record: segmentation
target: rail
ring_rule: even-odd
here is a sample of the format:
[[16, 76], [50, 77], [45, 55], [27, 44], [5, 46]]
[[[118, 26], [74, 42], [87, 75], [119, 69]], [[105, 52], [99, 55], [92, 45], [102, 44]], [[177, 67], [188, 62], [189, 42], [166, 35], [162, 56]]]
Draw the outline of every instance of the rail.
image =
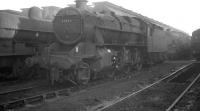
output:
[[174, 107], [181, 99], [185, 94], [196, 82], [200, 77], [200, 72], [198, 75], [190, 84], [178, 97], [166, 110], [167, 111], [171, 111]]

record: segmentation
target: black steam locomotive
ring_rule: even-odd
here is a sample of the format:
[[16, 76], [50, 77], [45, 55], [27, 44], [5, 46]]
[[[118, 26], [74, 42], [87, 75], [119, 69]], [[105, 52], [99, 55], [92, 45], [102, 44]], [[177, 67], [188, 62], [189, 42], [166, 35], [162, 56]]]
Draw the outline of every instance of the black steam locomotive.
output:
[[38, 54], [42, 51], [43, 47], [46, 47], [48, 43], [51, 43], [55, 37], [52, 27], [52, 22], [50, 21], [42, 20], [40, 16], [39, 8], [35, 7], [31, 7], [29, 11], [29, 17], [26, 17], [21, 15], [17, 13], [12, 13], [5, 11], [1, 11], [0, 14], [0, 78], [1, 80], [17, 78], [22, 78], [30, 76], [26, 72], [25, 74], [25, 69], [28, 70], [28, 67], [25, 67], [25, 59], [36, 54]]
[[141, 70], [142, 66], [145, 64], [149, 64], [158, 63], [164, 61], [168, 56], [172, 57], [176, 53], [176, 49], [179, 48], [178, 42], [187, 41], [188, 35], [179, 32], [167, 30], [159, 26], [143, 20], [141, 18], [116, 15], [114, 12], [106, 12], [104, 11], [98, 12], [93, 9], [86, 6], [87, 1], [83, 0], [77, 0], [76, 8], [74, 7], [68, 7], [60, 10], [57, 14], [53, 22], [53, 28], [56, 35], [57, 42], [53, 43], [46, 50], [44, 56], [36, 56], [31, 58], [30, 60], [32, 64], [39, 64], [43, 67], [49, 68], [50, 72], [50, 76], [52, 84], [56, 81], [63, 81], [68, 80], [76, 82], [76, 83], [85, 84], [92, 78], [98, 77], [99, 72], [107, 68], [113, 68], [114, 70], [122, 68], [126, 69], [128, 71], [131, 69]]

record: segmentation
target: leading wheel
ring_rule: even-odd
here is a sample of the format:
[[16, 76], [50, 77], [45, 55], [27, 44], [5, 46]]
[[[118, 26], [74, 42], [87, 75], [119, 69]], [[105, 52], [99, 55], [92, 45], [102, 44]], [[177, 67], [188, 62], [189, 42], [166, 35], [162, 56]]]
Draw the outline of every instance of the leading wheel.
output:
[[135, 69], [139, 71], [142, 69], [143, 64], [142, 63], [142, 59], [140, 54], [138, 50], [136, 50], [135, 57]]
[[59, 69], [56, 67], [51, 67], [49, 71], [49, 81], [53, 87], [53, 84], [54, 86], [56, 79], [57, 74], [58, 76]]
[[49, 78], [51, 85], [54, 85], [56, 83], [54, 82], [61, 83], [62, 83], [64, 79], [63, 76], [63, 70], [59, 68], [55, 65], [56, 66], [52, 66], [50, 69]]
[[75, 70], [76, 76], [76, 80], [78, 84], [87, 84], [89, 82], [91, 75], [91, 73], [89, 65], [86, 63], [82, 62], [78, 64]]

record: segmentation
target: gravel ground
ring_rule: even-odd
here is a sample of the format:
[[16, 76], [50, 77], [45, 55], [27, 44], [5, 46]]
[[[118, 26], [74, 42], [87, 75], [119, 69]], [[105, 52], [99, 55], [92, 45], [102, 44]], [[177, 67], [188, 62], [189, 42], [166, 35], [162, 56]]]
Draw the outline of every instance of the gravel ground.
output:
[[190, 63], [190, 61], [177, 61], [175, 62], [168, 62], [148, 68], [143, 69], [143, 71], [138, 72], [134, 72], [125, 78], [113, 81], [105, 81], [105, 83], [101, 83], [101, 84], [90, 87], [88, 87], [70, 96], [66, 97], [61, 97], [41, 104], [36, 107], [27, 108], [21, 109], [19, 110], [28, 111], [80, 111], [93, 110], [98, 107], [102, 105], [108, 104], [113, 101], [125, 96], [126, 95], [145, 87], [146, 86], [156, 81], [165, 76], [171, 72], [177, 69], [186, 64]]

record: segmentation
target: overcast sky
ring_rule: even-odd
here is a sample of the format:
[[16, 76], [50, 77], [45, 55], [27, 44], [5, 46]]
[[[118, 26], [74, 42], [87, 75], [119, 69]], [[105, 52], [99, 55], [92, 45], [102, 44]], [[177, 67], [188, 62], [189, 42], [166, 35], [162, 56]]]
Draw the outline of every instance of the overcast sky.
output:
[[[91, 2], [104, 1], [108, 1], [117, 5], [119, 5], [125, 8], [149, 17], [169, 25], [186, 32], [187, 33], [191, 34], [192, 32], [193, 31], [200, 27], [200, 0], [88, 0], [91, 5]], [[37, 7], [46, 6], [53, 6], [64, 7], [68, 5], [66, 4], [73, 4], [75, 0], [0, 0], [0, 9], [5, 9], [20, 10], [21, 8], [25, 8], [33, 6], [39, 6]]]

